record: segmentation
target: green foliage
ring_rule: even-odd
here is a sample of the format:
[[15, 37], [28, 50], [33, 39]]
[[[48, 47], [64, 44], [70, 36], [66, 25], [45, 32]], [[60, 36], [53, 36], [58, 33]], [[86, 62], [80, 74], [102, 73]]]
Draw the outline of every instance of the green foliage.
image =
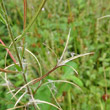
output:
[[15, 65], [16, 68], [19, 72], [23, 70], [16, 64]]
[[82, 81], [77, 77], [73, 75], [75, 74], [73, 70], [73, 69], [69, 67], [68, 66], [70, 66], [74, 68], [75, 69], [77, 69], [78, 66], [75, 62], [71, 61], [66, 64], [69, 65], [64, 67], [63, 66], [64, 71], [64, 75], [62, 75], [62, 79], [71, 80], [72, 81], [81, 87], [83, 86], [83, 85]]
[[[57, 102], [62, 106], [63, 110], [68, 110], [72, 109], [77, 110], [110, 110], [110, 101], [109, 97], [105, 102], [102, 97], [107, 91], [107, 94], [110, 95], [109, 85], [110, 85], [110, 39], [110, 18], [106, 17], [102, 19], [98, 19], [103, 16], [109, 15], [110, 7], [110, 0], [77, 0], [68, 0], [70, 4], [67, 4], [67, 0], [52, 0], [54, 1], [48, 0], [47, 1], [44, 8], [36, 19], [34, 19], [34, 25], [33, 25], [27, 29], [28, 31], [23, 32], [23, 2], [19, 0], [4, 0], [8, 14], [9, 20], [14, 37], [14, 38], [22, 34], [25, 38], [25, 47], [32, 51], [38, 59], [41, 64], [43, 75], [56, 65], [56, 62], [60, 57], [64, 48], [69, 28], [71, 28], [71, 34], [68, 47], [64, 57], [64, 60], [70, 56], [70, 53], [74, 53], [76, 55], [93, 51], [95, 54], [92, 56], [86, 56], [67, 63], [68, 66], [64, 66], [58, 69], [51, 74], [43, 80], [43, 84], [51, 80], [66, 80], [76, 84], [82, 88], [83, 92], [67, 83], [53, 83], [48, 84], [56, 98]], [[7, 48], [11, 42], [9, 38], [8, 32], [6, 28], [6, 23], [3, 12], [0, 5], [0, 39], [2, 39], [6, 45], [6, 47], [0, 44], [0, 68], [5, 68], [5, 58], [6, 52], [5, 48]], [[0, 73], [0, 110], [4, 110], [13, 107], [16, 101], [15, 98], [11, 99], [12, 95], [9, 93], [7, 94], [8, 90], [6, 86], [6, 83], [2, 77], [6, 78], [4, 73]], [[22, 60], [23, 64], [23, 68], [27, 68], [27, 71], [25, 71], [26, 77], [27, 75], [28, 82], [36, 78], [40, 77], [39, 66], [33, 58], [25, 52]], [[47, 101], [57, 105], [48, 87], [49, 86], [41, 86], [38, 90], [35, 95], [35, 99]], [[35, 16], [39, 6], [40, 6], [41, 0], [32, 0], [28, 2], [27, 19], [27, 25], [31, 22], [32, 18]], [[23, 77], [22, 74], [17, 74], [19, 75], [8, 74], [7, 77], [16, 87], [20, 87], [24, 85]], [[58, 110], [50, 105], [44, 104], [39, 104], [40, 110]], [[25, 103], [29, 101], [29, 94], [25, 94], [21, 101]], [[19, 65], [14, 65], [13, 67], [9, 68], [18, 71], [22, 73]], [[6, 64], [7, 66], [13, 63], [9, 55], [8, 55]], [[9, 49], [17, 61], [15, 53], [13, 46]], [[30, 84], [33, 93], [36, 88], [37, 88], [38, 84], [34, 85]], [[24, 89], [17, 94], [18, 99], [23, 93], [25, 89]], [[21, 47], [22, 42], [16, 42], [17, 47]], [[78, 77], [76, 74], [71, 67], [78, 71]], [[19, 54], [22, 55], [22, 49], [19, 49]], [[27, 109], [32, 109], [34, 110], [33, 106]], [[52, 51], [46, 47], [50, 47], [53, 51]], [[11, 84], [11, 89], [16, 89], [12, 86]], [[54, 51], [57, 55], [57, 58], [54, 53]], [[43, 45], [45, 42], [46, 46]]]
[[2, 15], [1, 14], [0, 12], [0, 21], [4, 24], [6, 24], [6, 22]]

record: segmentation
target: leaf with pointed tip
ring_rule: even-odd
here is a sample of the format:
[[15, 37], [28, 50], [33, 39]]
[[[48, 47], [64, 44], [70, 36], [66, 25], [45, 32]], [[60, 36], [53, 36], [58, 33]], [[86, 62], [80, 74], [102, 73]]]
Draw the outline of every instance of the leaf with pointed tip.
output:
[[19, 67], [21, 66], [18, 66], [16, 63], [15, 66], [16, 68], [19, 72], [23, 70]]
[[[72, 69], [67, 67], [65, 67], [64, 70], [64, 76], [63, 74], [62, 79], [71, 80], [72, 81], [81, 87], [83, 86], [83, 83], [82, 82], [78, 77], [74, 76], [74, 73]], [[72, 62], [68, 62], [67, 65], [70, 65], [74, 67], [75, 68], [77, 68], [78, 65], [74, 62], [70, 61]]]
[[77, 70], [76, 70], [78, 66], [77, 63], [76, 63], [72, 61], [69, 62], [65, 65], [62, 67], [64, 71], [65, 74], [69, 74], [68, 73], [71, 75], [75, 74], [78, 75], [78, 74]]
[[62, 78], [65, 78], [63, 79], [71, 80], [75, 83], [81, 87], [83, 87], [83, 82], [77, 77], [72, 75], [68, 75]]

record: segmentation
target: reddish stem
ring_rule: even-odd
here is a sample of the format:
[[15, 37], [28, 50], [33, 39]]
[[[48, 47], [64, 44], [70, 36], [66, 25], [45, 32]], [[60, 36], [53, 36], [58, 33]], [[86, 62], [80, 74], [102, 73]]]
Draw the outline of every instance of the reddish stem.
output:
[[[34, 81], [33, 85], [34, 84], [40, 81], [49, 75], [51, 73], [55, 70], [61, 66], [56, 66], [44, 75], [46, 74], [39, 78], [36, 78], [36, 81]], [[35, 79], [34, 80], [35, 80]]]
[[25, 29], [26, 28], [26, 24], [27, 12], [27, 0], [24, 0], [24, 23], [23, 28]]
[[[13, 56], [9, 50], [10, 49], [5, 48], [11, 58], [16, 65], [16, 61]], [[5, 46], [4, 42], [0, 39], [1, 44], [4, 46]]]

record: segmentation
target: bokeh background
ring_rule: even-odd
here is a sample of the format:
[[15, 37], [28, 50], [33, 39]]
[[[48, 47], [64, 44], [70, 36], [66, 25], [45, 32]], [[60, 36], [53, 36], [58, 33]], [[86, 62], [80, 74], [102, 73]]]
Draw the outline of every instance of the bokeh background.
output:
[[[43, 75], [56, 65], [58, 59], [61, 55], [65, 46], [68, 33], [71, 27], [71, 33], [68, 48], [65, 54], [64, 59], [71, 57], [71, 55], [76, 55], [90, 52], [94, 52], [94, 55], [82, 57], [70, 62], [67, 64], [75, 68], [79, 73], [77, 77], [76, 77], [74, 72], [71, 68], [67, 67], [63, 67], [58, 69], [48, 76], [43, 82], [46, 82], [50, 80], [59, 80], [64, 79], [75, 83], [79, 85], [83, 90], [83, 92], [78, 89], [77, 88], [66, 83], [50, 83], [49, 86], [52, 90], [58, 102], [61, 106], [63, 110], [110, 110], [110, 101], [109, 97], [110, 93], [110, 0], [47, 0], [47, 1], [38, 18], [34, 24], [31, 28], [27, 33], [25, 37], [25, 47], [27, 48], [36, 55], [40, 62], [42, 67]], [[4, 0], [5, 3], [14, 37], [16, 37], [23, 32], [23, 0]], [[0, 79], [0, 110], [5, 110], [14, 106], [15, 100], [11, 98], [11, 94], [7, 94], [8, 90], [6, 86], [6, 83], [1, 76]], [[25, 54], [25, 58], [28, 63], [28, 79], [31, 80], [39, 76], [39, 69], [38, 64], [34, 61], [33, 57], [28, 54]], [[27, 9], [27, 24], [30, 22], [41, 2], [41, 0], [28, 0]], [[55, 104], [55, 102], [52, 97], [49, 87], [45, 86], [40, 88], [35, 96], [36, 98], [51, 102]], [[0, 40], [1, 38], [7, 47], [11, 42], [6, 26], [0, 21]], [[22, 76], [18, 75], [12, 76], [14, 75], [8, 75], [8, 77], [13, 84], [17, 87], [22, 86], [23, 82]], [[5, 68], [5, 60], [6, 50], [2, 47], [0, 47], [0, 68]], [[57, 110], [51, 106], [44, 104], [40, 104], [41, 110]], [[8, 56], [6, 61], [7, 66], [13, 63], [12, 59]], [[16, 56], [13, 47], [12, 46], [11, 52], [16, 59]], [[57, 59], [56, 56], [46, 47], [50, 47], [57, 55]], [[17, 43], [17, 47], [23, 46], [21, 42]], [[106, 100], [104, 99], [107, 94], [108, 99]], [[22, 100], [25, 102], [27, 96]], [[18, 94], [18, 98], [19, 96], [22, 94]], [[31, 106], [29, 110], [32, 110]], [[45, 42], [46, 46], [44, 44]]]

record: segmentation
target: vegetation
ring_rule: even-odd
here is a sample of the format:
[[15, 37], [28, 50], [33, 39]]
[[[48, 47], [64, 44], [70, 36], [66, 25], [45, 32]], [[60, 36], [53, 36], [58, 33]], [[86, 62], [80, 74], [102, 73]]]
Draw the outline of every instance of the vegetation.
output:
[[15, 109], [22, 110], [110, 110], [110, 68], [110, 36], [109, 38], [110, 30], [110, 17], [109, 13], [110, 7], [110, 0], [44, 0], [23, 0], [4, 0], [0, 0], [0, 110], [11, 110]]

